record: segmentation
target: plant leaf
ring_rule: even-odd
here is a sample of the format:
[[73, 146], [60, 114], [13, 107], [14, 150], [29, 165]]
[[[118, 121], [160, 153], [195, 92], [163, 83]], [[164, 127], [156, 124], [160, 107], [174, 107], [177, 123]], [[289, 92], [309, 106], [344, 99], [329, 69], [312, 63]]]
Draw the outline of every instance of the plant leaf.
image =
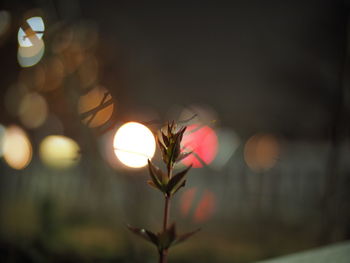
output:
[[164, 145], [160, 140], [158, 136], [156, 136], [156, 140], [158, 145], [160, 149], [162, 154], [162, 158], [165, 164], [166, 163], [167, 165], [168, 161], [168, 158], [167, 149]]
[[173, 245], [175, 245], [181, 243], [185, 241], [192, 236], [201, 230], [200, 228], [199, 228], [195, 230], [181, 235], [179, 236], [178, 237], [174, 242]]
[[148, 161], [148, 165], [150, 176], [154, 184], [157, 188], [161, 190], [163, 187], [162, 182], [162, 178], [159, 178], [159, 170], [162, 173], [160, 169], [154, 165], [153, 164], [149, 159]]
[[169, 140], [167, 136], [162, 132], [161, 131], [163, 141], [166, 147], [167, 146], [168, 148], [169, 144]]
[[188, 171], [191, 169], [192, 165], [191, 165], [184, 170], [174, 175], [169, 181], [167, 185], [167, 193], [172, 193], [174, 189], [175, 190], [176, 190], [182, 186], [183, 182]]
[[158, 190], [162, 190], [163, 189], [159, 189], [157, 185], [151, 180], [147, 180], [147, 183], [152, 187]]
[[191, 154], [194, 152], [192, 151], [188, 152], [184, 152], [180, 154], [176, 161], [177, 162], [179, 162], [186, 158]]
[[159, 243], [159, 240], [157, 235], [152, 232], [145, 229], [138, 228], [127, 225], [128, 229], [135, 234], [143, 238], [147, 241], [151, 242], [152, 243], [158, 247]]
[[176, 239], [176, 229], [175, 224], [172, 224], [166, 231], [159, 234], [159, 249], [168, 249]]
[[178, 190], [186, 185], [186, 180], [183, 180], [182, 184], [180, 185], [176, 188], [174, 188], [172, 193], [170, 194], [174, 195]]

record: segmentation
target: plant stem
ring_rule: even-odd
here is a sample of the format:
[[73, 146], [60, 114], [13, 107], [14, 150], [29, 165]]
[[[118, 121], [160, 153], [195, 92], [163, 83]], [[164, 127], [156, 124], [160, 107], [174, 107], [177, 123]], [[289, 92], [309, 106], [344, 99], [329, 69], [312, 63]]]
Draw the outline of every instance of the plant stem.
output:
[[167, 230], [168, 220], [169, 222], [170, 206], [170, 197], [168, 196], [166, 196], [165, 199], [164, 213], [163, 220], [163, 231], [166, 231]]
[[[169, 219], [170, 209], [170, 196], [165, 196], [164, 217], [163, 215], [163, 231], [164, 233], [167, 229]], [[166, 263], [167, 261], [167, 259], [168, 249], [162, 249], [159, 253], [159, 263]]]
[[[167, 230], [170, 213], [170, 199], [171, 197], [165, 194], [164, 216], [163, 214], [163, 232], [166, 232]], [[167, 261], [168, 249], [161, 249], [159, 252], [159, 263], [167, 263]], [[170, 166], [168, 170], [168, 178], [170, 179], [172, 175], [172, 167]]]

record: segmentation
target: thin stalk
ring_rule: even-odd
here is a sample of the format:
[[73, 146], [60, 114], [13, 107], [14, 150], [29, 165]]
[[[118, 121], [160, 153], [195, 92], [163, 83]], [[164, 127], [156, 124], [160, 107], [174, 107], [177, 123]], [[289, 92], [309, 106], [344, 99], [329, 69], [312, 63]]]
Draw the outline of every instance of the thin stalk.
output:
[[[167, 229], [169, 219], [170, 211], [170, 198], [169, 196], [165, 196], [164, 214], [163, 219], [163, 231], [165, 232]], [[166, 263], [167, 261], [168, 249], [162, 249], [159, 253], [159, 263]]]
[[169, 219], [170, 209], [170, 198], [169, 196], [165, 196], [164, 214], [163, 219], [163, 231], [166, 231], [167, 229]]
[[[165, 201], [163, 219], [163, 232], [166, 232], [168, 225], [169, 218], [170, 214], [170, 196], [166, 195], [165, 196]], [[167, 263], [167, 261], [168, 249], [161, 249], [159, 252], [159, 263]], [[172, 175], [172, 168], [171, 166], [168, 170], [168, 178], [170, 179]]]

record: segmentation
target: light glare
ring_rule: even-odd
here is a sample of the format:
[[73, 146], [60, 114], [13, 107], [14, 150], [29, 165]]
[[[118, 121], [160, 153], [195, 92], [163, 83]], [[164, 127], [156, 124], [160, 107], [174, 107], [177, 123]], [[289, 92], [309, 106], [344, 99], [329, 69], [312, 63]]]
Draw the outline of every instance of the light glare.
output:
[[58, 135], [52, 135], [48, 136], [41, 142], [39, 151], [41, 160], [47, 165], [54, 168], [66, 168], [74, 166], [79, 160], [79, 152], [80, 150], [78, 144], [73, 140], [67, 137]]
[[17, 170], [20, 170], [26, 167], [30, 162], [32, 158], [32, 147], [30, 142], [27, 136], [24, 131], [20, 128], [16, 126], [11, 126], [6, 129], [4, 137], [3, 150], [4, 159], [9, 166]]
[[152, 158], [155, 152], [156, 145], [154, 137], [151, 131], [145, 126], [139, 123], [135, 122], [130, 122], [125, 124], [119, 128], [115, 135], [113, 144], [115, 154], [122, 163], [128, 167], [139, 168], [147, 165], [147, 160]]

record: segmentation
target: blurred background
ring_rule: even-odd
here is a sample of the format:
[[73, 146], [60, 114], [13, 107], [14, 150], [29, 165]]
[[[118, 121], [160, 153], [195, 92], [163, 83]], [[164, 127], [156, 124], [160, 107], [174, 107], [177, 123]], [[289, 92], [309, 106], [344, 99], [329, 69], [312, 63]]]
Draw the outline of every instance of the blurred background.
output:
[[[181, 233], [201, 227], [202, 231], [188, 241], [174, 248], [170, 254], [170, 262], [252, 262], [335, 243], [350, 239], [350, 163], [348, 37], [348, 2], [335, 0], [233, 1], [225, 4], [190, 1], [154, 2], [70, 0], [3, 0], [0, 4], [0, 55], [1, 59], [0, 100], [0, 262], [155, 262], [158, 257], [153, 247], [129, 233], [125, 227], [126, 223], [156, 231], [160, 230], [163, 205], [162, 195], [147, 186], [148, 172], [144, 162], [148, 157], [161, 166], [160, 152], [154, 149], [153, 135], [170, 119], [188, 126], [183, 146], [195, 152], [178, 166], [193, 164], [186, 187], [179, 191], [172, 204], [171, 219], [176, 222]], [[131, 121], [143, 124], [141, 130], [123, 132], [118, 142], [115, 134], [122, 125]]]

